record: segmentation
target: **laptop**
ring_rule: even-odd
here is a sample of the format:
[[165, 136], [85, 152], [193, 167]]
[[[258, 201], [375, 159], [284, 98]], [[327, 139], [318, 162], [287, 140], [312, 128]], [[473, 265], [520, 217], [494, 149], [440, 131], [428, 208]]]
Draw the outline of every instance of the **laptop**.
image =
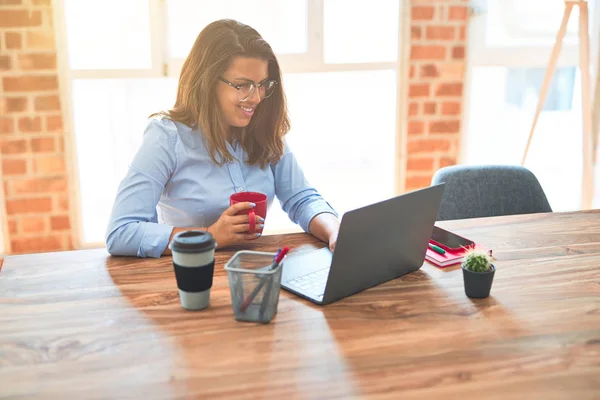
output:
[[347, 212], [343, 215], [336, 245], [335, 252], [331, 252], [328, 247], [295, 255], [290, 253], [283, 264], [281, 287], [288, 291], [320, 305], [325, 305], [417, 270], [423, 265], [425, 255], [437, 215], [445, 183], [441, 183]]

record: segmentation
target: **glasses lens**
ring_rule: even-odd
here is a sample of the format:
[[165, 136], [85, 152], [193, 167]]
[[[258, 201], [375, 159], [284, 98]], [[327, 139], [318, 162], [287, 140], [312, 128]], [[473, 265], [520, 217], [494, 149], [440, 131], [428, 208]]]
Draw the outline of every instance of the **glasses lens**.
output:
[[265, 82], [265, 83], [262, 87], [264, 90], [264, 94], [261, 93], [263, 98], [267, 98], [273, 94], [276, 84], [276, 82], [274, 81], [267, 81], [269, 82]]
[[238, 94], [238, 100], [243, 101], [249, 99], [254, 93], [254, 85], [250, 83], [245, 83], [247, 84], [243, 84], [239, 85]]

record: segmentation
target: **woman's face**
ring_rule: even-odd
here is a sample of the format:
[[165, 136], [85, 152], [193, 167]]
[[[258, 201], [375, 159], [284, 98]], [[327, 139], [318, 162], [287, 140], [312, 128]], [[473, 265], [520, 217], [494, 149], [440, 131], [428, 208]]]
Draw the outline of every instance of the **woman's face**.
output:
[[[251, 97], [243, 101], [243, 92], [244, 88], [237, 90], [223, 81], [219, 81], [216, 92], [218, 104], [225, 123], [231, 127], [246, 127], [250, 122], [261, 99], [259, 94], [259, 90], [255, 90]], [[221, 78], [235, 85], [246, 85], [245, 88], [249, 88], [247, 84], [252, 83], [256, 84], [264, 82], [268, 79], [268, 63], [265, 59], [258, 58], [235, 56], [229, 67], [224, 73]]]

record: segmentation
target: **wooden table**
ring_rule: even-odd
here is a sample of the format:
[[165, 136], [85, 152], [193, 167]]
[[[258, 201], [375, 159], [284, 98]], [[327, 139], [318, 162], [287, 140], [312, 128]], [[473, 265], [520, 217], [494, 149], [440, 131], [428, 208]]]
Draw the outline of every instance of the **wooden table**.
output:
[[[234, 251], [219, 251], [210, 308], [196, 313], [180, 308], [170, 257], [147, 259], [110, 257], [104, 249], [8, 257], [0, 274], [0, 398], [151, 398], [284, 398], [288, 399], [339, 398], [424, 398], [573, 399], [600, 398], [600, 211], [542, 214], [439, 223], [495, 250], [497, 270], [490, 298], [474, 301], [465, 296], [460, 267], [440, 269], [426, 263], [419, 271], [321, 308], [283, 291], [276, 319], [268, 326], [234, 321], [227, 279], [222, 266]], [[252, 248], [271, 251], [283, 245], [324, 245], [304, 234], [264, 237], [252, 244]]]

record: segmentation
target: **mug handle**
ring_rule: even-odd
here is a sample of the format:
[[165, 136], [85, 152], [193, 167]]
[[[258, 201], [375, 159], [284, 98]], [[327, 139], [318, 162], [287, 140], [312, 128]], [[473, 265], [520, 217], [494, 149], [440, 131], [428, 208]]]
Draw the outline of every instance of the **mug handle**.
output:
[[250, 209], [248, 213], [249, 223], [249, 232], [250, 234], [254, 234], [255, 232], [255, 213], [254, 209]]

